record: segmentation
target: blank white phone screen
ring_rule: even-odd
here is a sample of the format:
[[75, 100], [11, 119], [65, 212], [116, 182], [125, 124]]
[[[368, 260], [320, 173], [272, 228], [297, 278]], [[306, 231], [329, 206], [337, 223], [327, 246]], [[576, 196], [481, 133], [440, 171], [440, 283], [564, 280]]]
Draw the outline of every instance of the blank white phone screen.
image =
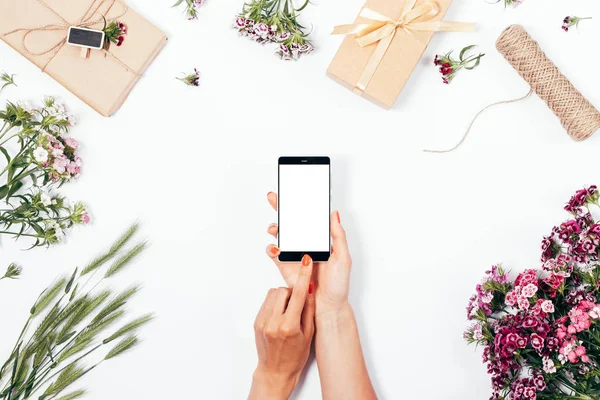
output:
[[298, 164], [279, 164], [279, 246], [281, 251], [296, 252], [306, 252], [315, 251], [325, 252], [330, 250], [329, 213], [329, 195], [330, 191], [329, 178], [329, 165], [311, 164], [304, 165]]

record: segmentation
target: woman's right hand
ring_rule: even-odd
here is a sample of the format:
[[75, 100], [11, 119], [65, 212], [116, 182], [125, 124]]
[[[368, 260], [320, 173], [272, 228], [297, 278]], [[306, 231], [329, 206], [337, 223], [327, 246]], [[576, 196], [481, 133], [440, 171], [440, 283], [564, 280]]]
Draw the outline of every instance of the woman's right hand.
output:
[[302, 261], [293, 290], [287, 288], [271, 289], [268, 293], [263, 305], [257, 316], [254, 327], [255, 331], [255, 338], [259, 361], [258, 366], [254, 374], [249, 400], [280, 400], [287, 399], [292, 392], [308, 359], [314, 332], [315, 303], [314, 286], [312, 280], [313, 262], [309, 256], [305, 255]]
[[[333, 312], [337, 312], [347, 306], [352, 262], [349, 251], [345, 232], [342, 226], [339, 211], [334, 211], [330, 217], [332, 244], [332, 249], [329, 261], [322, 263], [315, 263], [316, 299], [316, 315]], [[300, 263], [280, 262], [278, 258], [280, 252], [277, 246], [271, 244], [267, 248], [267, 254], [277, 266], [284, 279], [289, 287], [294, 287], [298, 273], [301, 267]], [[278, 198], [276, 193], [269, 192], [267, 196], [270, 205], [277, 211]], [[278, 236], [278, 225], [274, 223], [268, 226], [268, 231], [274, 238]]]

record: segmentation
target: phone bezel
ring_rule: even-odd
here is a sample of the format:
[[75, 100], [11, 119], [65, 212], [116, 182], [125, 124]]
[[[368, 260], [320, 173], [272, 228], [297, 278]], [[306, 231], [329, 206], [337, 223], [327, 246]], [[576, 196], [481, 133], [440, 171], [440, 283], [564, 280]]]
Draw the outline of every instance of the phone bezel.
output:
[[[331, 213], [331, 167], [330, 158], [326, 156], [300, 157], [280, 157], [278, 161], [278, 210], [280, 210], [280, 205], [279, 203], [281, 199], [280, 186], [280, 165], [328, 165], [329, 173], [329, 216]], [[309, 254], [314, 262], [323, 262], [328, 261], [331, 253], [331, 239], [329, 239], [329, 251], [311, 251], [309, 250], [300, 252], [296, 251], [281, 251], [279, 255], [279, 260], [282, 262], [297, 262], [301, 261], [304, 254]], [[329, 219], [329, 232], [331, 229], [331, 219]], [[280, 246], [280, 239], [278, 234], [278, 246]], [[279, 215], [278, 211], [278, 226], [280, 226]]]

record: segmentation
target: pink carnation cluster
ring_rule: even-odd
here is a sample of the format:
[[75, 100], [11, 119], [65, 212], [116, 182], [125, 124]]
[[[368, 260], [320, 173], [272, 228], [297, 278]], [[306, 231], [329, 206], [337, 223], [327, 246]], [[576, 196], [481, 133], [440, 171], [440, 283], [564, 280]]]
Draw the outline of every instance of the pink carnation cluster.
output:
[[284, 60], [297, 60], [303, 55], [307, 55], [313, 52], [314, 48], [309, 42], [300, 35], [295, 35], [288, 31], [280, 29], [276, 24], [270, 25], [264, 22], [256, 22], [251, 19], [239, 16], [234, 19], [234, 27], [241, 35], [261, 44], [273, 43], [277, 43], [278, 46], [275, 52], [278, 57]]
[[512, 282], [499, 266], [488, 271], [482, 283], [476, 286], [476, 293], [470, 300], [467, 309], [471, 324], [465, 333], [466, 340], [484, 346], [483, 357], [492, 380], [492, 400], [503, 399], [513, 400], [563, 398], [567, 395], [577, 395], [581, 398], [600, 398], [600, 385], [588, 385], [587, 377], [600, 377], [600, 265], [598, 261], [600, 250], [600, 229], [591, 212], [591, 205], [598, 206], [598, 195], [595, 185], [576, 192], [566, 206], [573, 218], [554, 228], [551, 235], [545, 238], [542, 247], [542, 268], [524, 270]]
[[600, 243], [600, 224], [596, 223], [588, 208], [590, 204], [598, 204], [599, 194], [595, 185], [588, 188], [579, 190], [569, 201], [565, 207], [565, 210], [572, 214], [573, 218], [553, 228], [551, 234], [543, 239], [542, 244], [542, 263], [554, 258], [560, 253], [565, 254], [575, 260], [579, 265], [585, 269], [599, 261], [598, 250]]
[[54, 182], [63, 181], [68, 181], [79, 176], [81, 169], [81, 158], [75, 154], [79, 146], [78, 141], [72, 138], [46, 132], [42, 132], [38, 138], [38, 145], [33, 151], [33, 158], [40, 166], [44, 167], [46, 173], [49, 179]]

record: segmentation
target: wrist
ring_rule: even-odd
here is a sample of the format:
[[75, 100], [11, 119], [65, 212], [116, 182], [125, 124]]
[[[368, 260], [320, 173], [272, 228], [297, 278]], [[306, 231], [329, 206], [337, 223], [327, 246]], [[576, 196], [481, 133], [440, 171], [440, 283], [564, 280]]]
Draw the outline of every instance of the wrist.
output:
[[335, 322], [342, 322], [346, 320], [354, 318], [353, 310], [347, 300], [342, 302], [336, 302], [320, 301], [317, 298], [315, 320], [317, 325], [324, 323], [331, 324]]
[[275, 373], [269, 372], [259, 366], [255, 371], [253, 375], [251, 394], [250, 399], [270, 400], [287, 400], [293, 391], [297, 380], [293, 377]]

